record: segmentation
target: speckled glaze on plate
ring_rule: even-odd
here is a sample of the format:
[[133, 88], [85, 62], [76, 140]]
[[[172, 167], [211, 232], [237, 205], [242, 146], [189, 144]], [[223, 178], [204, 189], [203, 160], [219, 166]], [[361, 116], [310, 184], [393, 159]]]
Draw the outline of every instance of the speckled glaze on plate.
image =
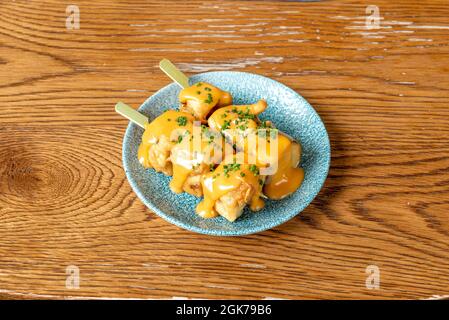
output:
[[[221, 217], [210, 219], [204, 219], [195, 214], [195, 208], [200, 199], [185, 193], [175, 194], [171, 192], [168, 185], [171, 178], [150, 169], [144, 169], [137, 160], [137, 151], [144, 130], [130, 122], [126, 131], [123, 144], [123, 162], [127, 178], [135, 192], [144, 204], [162, 218], [178, 226], [194, 232], [218, 236], [230, 236], [245, 235], [260, 232], [277, 226], [289, 220], [306, 208], [319, 192], [327, 176], [330, 163], [330, 143], [325, 127], [317, 113], [304, 98], [291, 89], [276, 81], [259, 75], [240, 72], [207, 72], [190, 77], [191, 84], [201, 81], [208, 82], [231, 93], [234, 99], [234, 104], [251, 104], [263, 98], [268, 102], [268, 109], [259, 117], [263, 120], [269, 119], [281, 130], [299, 141], [303, 149], [301, 164], [306, 174], [302, 186], [293, 194], [279, 201], [266, 200], [265, 208], [257, 213], [246, 209], [241, 217], [234, 224]], [[178, 107], [179, 86], [173, 83], [160, 90], [144, 102], [138, 110], [152, 120], [166, 110]]]

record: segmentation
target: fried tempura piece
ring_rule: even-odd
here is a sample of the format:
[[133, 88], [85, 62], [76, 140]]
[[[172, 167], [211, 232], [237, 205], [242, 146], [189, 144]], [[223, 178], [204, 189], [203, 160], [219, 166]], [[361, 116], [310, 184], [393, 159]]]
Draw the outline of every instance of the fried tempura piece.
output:
[[232, 98], [231, 94], [205, 82], [199, 82], [190, 87], [184, 89], [180, 92], [179, 99], [181, 103], [180, 110], [191, 114], [196, 118], [194, 119], [205, 122], [209, 114], [215, 109], [232, 104]]
[[237, 188], [222, 196], [217, 200], [214, 207], [218, 214], [224, 217], [228, 220], [232, 222], [236, 220], [242, 214], [244, 207], [250, 203], [253, 196], [256, 191], [251, 185], [243, 181]]
[[142, 141], [139, 147], [138, 154], [138, 161], [146, 168], [154, 168], [157, 172], [162, 172], [167, 175], [172, 175], [172, 165], [170, 157], [172, 148], [177, 142], [179, 135], [182, 135], [191, 130], [194, 118], [189, 114], [173, 110], [168, 110], [155, 119], [150, 123], [146, 125], [144, 133], [142, 136]]
[[259, 210], [264, 206], [264, 201], [260, 199], [262, 187], [266, 177], [259, 175], [259, 169], [254, 165], [243, 164], [236, 163], [234, 158], [234, 162], [224, 161], [212, 172], [205, 175], [202, 180], [202, 184], [204, 196], [204, 200], [198, 204], [196, 211], [199, 215], [205, 218], [211, 218], [220, 215], [232, 222], [239, 218], [247, 204], [253, 212]]
[[259, 100], [257, 103], [249, 105], [231, 105], [215, 110], [208, 120], [208, 123], [211, 129], [219, 131], [222, 131], [230, 129], [236, 129], [244, 131], [248, 129], [256, 129], [260, 122], [257, 116], [261, 113], [267, 108], [267, 104], [265, 100]]
[[166, 136], [161, 136], [158, 141], [154, 144], [150, 145], [148, 152], [148, 159], [150, 166], [159, 172], [162, 172], [167, 175], [172, 175], [172, 165], [170, 161], [170, 153], [172, 146], [172, 144]]
[[208, 172], [209, 172], [209, 166], [203, 163], [199, 165], [189, 174], [189, 175], [186, 179], [183, 185], [182, 189], [186, 192], [195, 196], [200, 197], [203, 195], [203, 191], [201, 185], [201, 179], [204, 174]]

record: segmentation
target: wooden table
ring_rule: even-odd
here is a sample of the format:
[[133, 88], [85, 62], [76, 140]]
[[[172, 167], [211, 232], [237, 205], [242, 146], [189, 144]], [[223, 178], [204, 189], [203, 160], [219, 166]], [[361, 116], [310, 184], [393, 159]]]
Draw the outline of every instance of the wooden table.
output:
[[[232, 298], [425, 299], [449, 294], [449, 91], [449, 76], [449, 8], [446, 0], [418, 1], [403, 0], [297, 2], [271, 1], [100, 1], [74, 0], [80, 11], [80, 29], [66, 29], [67, 2], [52, 0], [20, 0], [0, 2], [0, 298]], [[122, 169], [121, 148], [127, 121], [114, 113], [114, 105], [119, 99], [137, 108], [152, 93], [171, 82], [157, 69], [158, 61], [166, 56], [189, 74], [224, 69], [258, 73], [280, 81], [301, 93], [316, 109], [328, 128], [332, 147], [332, 166], [325, 186], [313, 203], [296, 218], [270, 231], [244, 237], [218, 238], [192, 233], [173, 226], [148, 210], [131, 190]], [[367, 266], [379, 267], [380, 279], [379, 289], [367, 289]], [[68, 266], [79, 268], [80, 281], [78, 290], [67, 278]], [[367, 4], [377, 4], [381, 20], [367, 19]], [[69, 27], [77, 26], [69, 19]]]

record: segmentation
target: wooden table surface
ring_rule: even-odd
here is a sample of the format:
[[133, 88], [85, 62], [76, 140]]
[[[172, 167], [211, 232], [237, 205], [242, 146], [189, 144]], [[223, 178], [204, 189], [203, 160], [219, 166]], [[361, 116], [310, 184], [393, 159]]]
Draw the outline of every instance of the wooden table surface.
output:
[[[449, 6], [446, 0], [402, 0], [297, 2], [271, 1], [213, 1], [74, 0], [80, 11], [80, 29], [66, 28], [66, 0], [9, 0], [0, 2], [0, 298], [230, 298], [331, 299], [378, 298], [423, 299], [449, 294], [449, 89]], [[188, 74], [216, 70], [251, 71], [280, 81], [302, 94], [315, 108], [328, 128], [332, 147], [332, 163], [326, 184], [312, 204], [297, 217], [274, 229], [253, 236], [221, 238], [195, 234], [175, 227], [148, 210], [131, 190], [122, 168], [121, 145], [127, 122], [114, 112], [114, 105], [119, 99], [137, 108], [152, 93], [171, 82], [157, 69], [159, 59], [169, 58]], [[367, 266], [378, 266], [381, 286], [376, 290], [366, 288]], [[377, 5], [380, 16], [379, 29], [366, 27], [367, 5]], [[76, 266], [80, 275], [79, 288], [67, 284], [67, 266]]]

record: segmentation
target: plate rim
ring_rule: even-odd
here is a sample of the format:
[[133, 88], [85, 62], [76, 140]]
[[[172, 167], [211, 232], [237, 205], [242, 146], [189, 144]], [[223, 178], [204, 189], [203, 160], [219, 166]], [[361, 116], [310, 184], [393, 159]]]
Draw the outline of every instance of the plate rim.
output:
[[[330, 170], [331, 154], [331, 149], [329, 135], [325, 124], [318, 113], [308, 101], [304, 97], [294, 90], [281, 82], [265, 76], [255, 73], [236, 71], [213, 71], [194, 74], [193, 76], [206, 76], [212, 74], [221, 74], [223, 73], [239, 75], [249, 75], [263, 78], [274, 83], [281, 86], [302, 100], [307, 108], [314, 114], [322, 125], [324, 130], [326, 145], [326, 172], [322, 181], [320, 181], [318, 190], [302, 209], [293, 214], [286, 214], [282, 219], [273, 220], [259, 228], [251, 228], [251, 230], [246, 232], [242, 229], [242, 232], [233, 230], [221, 230], [219, 235], [216, 230], [210, 230], [185, 223], [177, 219], [166, 213], [155, 205], [141, 193], [130, 173], [126, 161], [126, 151], [125, 146], [129, 143], [128, 141], [131, 137], [130, 131], [137, 126], [130, 121], [127, 125], [122, 143], [122, 163], [126, 177], [133, 191], [142, 203], [154, 213], [168, 222], [173, 224], [185, 230], [196, 233], [215, 236], [243, 236], [263, 232], [279, 226], [299, 215], [311, 204], [320, 193], [327, 179]], [[177, 84], [173, 82], [160, 89], [144, 100], [144, 102], [139, 106], [138, 111], [153, 99], [164, 91], [169, 89], [169, 87]]]

